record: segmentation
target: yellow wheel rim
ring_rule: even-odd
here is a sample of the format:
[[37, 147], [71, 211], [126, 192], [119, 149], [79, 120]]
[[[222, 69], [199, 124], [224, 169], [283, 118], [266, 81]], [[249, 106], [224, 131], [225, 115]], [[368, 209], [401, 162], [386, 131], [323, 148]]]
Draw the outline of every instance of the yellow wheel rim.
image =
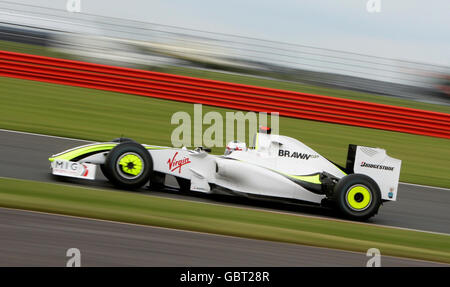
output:
[[346, 200], [350, 207], [355, 210], [360, 211], [361, 211], [367, 208], [370, 204], [372, 200], [371, 196], [371, 192], [364, 186], [358, 185], [356, 186], [352, 186], [347, 192], [346, 196]]
[[143, 168], [143, 163], [141, 158], [134, 154], [126, 154], [126, 155], [120, 158], [119, 165], [120, 165], [123, 172], [131, 175], [136, 176], [140, 174]]

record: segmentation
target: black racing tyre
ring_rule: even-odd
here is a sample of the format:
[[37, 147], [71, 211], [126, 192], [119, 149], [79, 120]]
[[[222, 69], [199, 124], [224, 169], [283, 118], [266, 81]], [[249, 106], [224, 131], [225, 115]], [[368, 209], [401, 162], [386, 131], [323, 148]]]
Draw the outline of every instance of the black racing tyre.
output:
[[378, 184], [373, 179], [366, 175], [362, 174], [350, 174], [339, 180], [334, 189], [334, 199], [340, 211], [347, 217], [357, 220], [366, 220], [376, 214], [382, 202], [381, 197], [381, 193]]
[[153, 190], [163, 190], [165, 187], [165, 174], [163, 173], [157, 172], [153, 172], [151, 176], [150, 177], [150, 189]]
[[109, 177], [109, 180], [115, 185], [121, 188], [132, 189], [136, 189], [141, 187], [148, 181], [153, 170], [153, 163], [150, 155], [146, 149], [141, 145], [135, 142], [131, 142], [127, 141], [119, 144], [110, 151], [105, 162], [105, 169]]
[[[121, 138], [116, 138], [109, 141], [111, 142], [115, 142], [119, 143], [126, 142], [136, 142], [133, 139], [124, 137], [119, 137]], [[110, 176], [108, 172], [108, 170], [105, 166], [105, 164], [101, 164], [100, 167], [101, 170], [103, 174], [107, 179], [111, 181]]]
[[176, 177], [177, 182], [179, 186], [179, 190], [183, 192], [189, 192], [190, 190], [191, 185], [191, 181], [187, 179], [179, 177]]
[[106, 164], [102, 164], [101, 163], [100, 168], [104, 176], [110, 181], [111, 181], [110, 176], [108, 170], [105, 165]]

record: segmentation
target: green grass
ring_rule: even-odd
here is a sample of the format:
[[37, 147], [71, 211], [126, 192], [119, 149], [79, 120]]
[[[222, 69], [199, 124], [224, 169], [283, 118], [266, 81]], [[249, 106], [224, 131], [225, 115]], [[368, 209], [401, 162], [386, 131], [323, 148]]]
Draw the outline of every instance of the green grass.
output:
[[62, 58], [67, 58], [70, 56], [66, 54], [58, 52], [50, 48], [45, 47], [36, 45], [20, 43], [16, 42], [1, 40], [0, 41], [0, 50], [22, 53], [37, 55], [49, 57]]
[[149, 196], [136, 193], [113, 191], [20, 180], [0, 179], [0, 206], [108, 220], [188, 230], [258, 239], [259, 239], [365, 252], [370, 248], [379, 248], [382, 254], [450, 263], [450, 241], [448, 235], [442, 235], [333, 220], [308, 217], [208, 204]]
[[[172, 114], [178, 111], [193, 113], [193, 105], [184, 103], [96, 90], [15, 79], [2, 77], [0, 81], [0, 105], [2, 109], [0, 116], [0, 128], [70, 137], [101, 141], [107, 141], [122, 135], [133, 138], [143, 143], [171, 146], [171, 134], [176, 126], [170, 124]], [[389, 155], [402, 160], [401, 181], [450, 188], [450, 141], [445, 139], [356, 127], [281, 117], [280, 122], [280, 133], [299, 139], [323, 155], [340, 164], [344, 164], [346, 159], [347, 145], [351, 143], [361, 145], [385, 148]], [[203, 106], [203, 113], [210, 111], [220, 112], [225, 118], [224, 113], [232, 110]], [[224, 148], [214, 148], [213, 153], [222, 153]]]
[[[229, 73], [216, 72], [208, 70], [204, 70], [185, 67], [167, 67], [163, 68], [153, 68], [154, 70], [167, 73], [222, 81], [236, 83], [286, 90], [343, 98], [399, 106], [448, 113], [450, 113], [450, 106], [443, 106], [400, 99], [393, 97], [377, 95], [341, 89], [335, 89], [308, 85], [287, 81], [273, 80], [260, 77], [247, 76]], [[34, 45], [5, 41], [0, 41], [0, 50], [10, 51], [52, 57], [72, 59], [78, 59], [73, 55], [58, 52], [53, 49]]]

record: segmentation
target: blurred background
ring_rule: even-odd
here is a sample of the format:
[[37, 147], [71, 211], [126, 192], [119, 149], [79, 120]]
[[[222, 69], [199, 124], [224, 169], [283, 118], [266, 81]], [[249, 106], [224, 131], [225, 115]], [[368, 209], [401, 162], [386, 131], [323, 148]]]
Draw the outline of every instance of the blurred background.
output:
[[[334, 13], [329, 11], [330, 5], [323, 7], [321, 18], [305, 15], [306, 5], [312, 11], [320, 8], [321, 4], [303, 1], [295, 13], [289, 10], [294, 3], [283, 4], [284, 9], [264, 2], [252, 7], [251, 2], [240, 5], [231, 1], [227, 9], [236, 11], [236, 22], [223, 26], [220, 17], [230, 13], [218, 4], [208, 4], [202, 1], [194, 4], [198, 13], [210, 16], [199, 17], [186, 7], [184, 18], [179, 15], [181, 8], [174, 14], [163, 5], [188, 5], [181, 3], [162, 4], [152, 1], [127, 1], [129, 7], [133, 6], [134, 14], [129, 15], [125, 4], [108, 4], [104, 1], [80, 1], [79, 13], [66, 10], [77, 11], [77, 5], [68, 7], [70, 1], [0, 1], [0, 49], [30, 53], [179, 74], [180, 69], [187, 71], [216, 71], [236, 75], [243, 75], [342, 90], [352, 90], [373, 94], [444, 105], [450, 105], [450, 86], [449, 51], [441, 48], [448, 47], [449, 38], [448, 31], [442, 26], [445, 10], [437, 13], [434, 20], [429, 23], [415, 17], [415, 13], [424, 9], [414, 1], [408, 1], [410, 14], [406, 24], [412, 30], [398, 28], [380, 27], [378, 32], [383, 32], [384, 38], [370, 37], [371, 41], [366, 40], [373, 31], [367, 22], [373, 22], [372, 25], [389, 20], [390, 15], [389, 4], [383, 1], [381, 13], [368, 13], [365, 1], [352, 1], [353, 5], [334, 3]], [[430, 40], [424, 46], [419, 34], [431, 38], [437, 34], [438, 44]], [[267, 13], [266, 21], [252, 15], [257, 8], [261, 18]], [[332, 21], [325, 16], [344, 13], [344, 7], [346, 12]], [[236, 34], [259, 35], [267, 39], [240, 36]], [[346, 25], [347, 35], [341, 34], [339, 25]], [[157, 20], [175, 25], [152, 23], [152, 19]], [[377, 50], [373, 49], [373, 39], [378, 41]], [[354, 32], [350, 34], [347, 26], [353, 26]], [[349, 14], [355, 17], [344, 23]], [[277, 29], [280, 24], [284, 26], [285, 31]], [[183, 28], [176, 25], [184, 22]], [[390, 48], [396, 42], [395, 49]]]
[[[382, 249], [382, 254], [450, 263], [450, 164], [449, 138], [450, 134], [450, 0], [283, 0], [171, 1], [139, 0], [116, 1], [106, 0], [0, 0], [0, 50], [98, 63], [334, 97], [321, 103], [311, 96], [290, 100], [279, 93], [237, 92], [230, 88], [205, 88], [190, 81], [184, 85], [174, 80], [147, 79], [106, 72], [94, 77], [99, 70], [67, 69], [52, 78], [56, 60], [41, 64], [24, 56], [14, 60], [0, 58], [0, 171], [0, 265], [41, 265], [60, 266], [66, 262], [66, 249], [76, 247], [82, 251], [82, 266], [136, 265], [163, 266], [279, 265], [306, 266], [365, 266], [367, 249], [375, 247]], [[104, 179], [88, 182], [62, 179], [59, 183], [49, 176], [49, 155], [93, 141], [104, 142], [122, 136], [144, 143], [166, 146], [171, 144], [171, 116], [180, 111], [193, 115], [193, 101], [212, 98], [216, 92], [222, 96], [234, 93], [235, 107], [203, 104], [203, 113], [216, 112], [223, 117], [232, 109], [244, 107], [271, 107], [265, 99], [272, 99], [273, 107], [307, 117], [280, 116], [280, 133], [300, 140], [337, 164], [345, 166], [348, 144], [380, 147], [402, 162], [398, 201], [384, 206], [374, 220], [375, 226], [336, 221], [337, 212], [317, 207], [215, 198], [172, 190], [143, 189], [138, 193], [109, 191], [113, 186]], [[24, 212], [3, 207], [16, 208], [267, 240], [327, 247], [319, 249], [296, 245], [291, 248], [254, 242], [160, 229], [121, 225], [114, 228], [111, 223]], [[430, 263], [385, 256], [383, 266], [416, 266]], [[363, 104], [347, 108], [343, 99], [352, 99], [391, 106]], [[416, 108], [422, 111], [391, 112], [394, 107]], [[324, 120], [326, 115], [345, 120], [338, 124]], [[169, 94], [176, 86], [176, 97], [159, 97], [154, 94]], [[213, 147], [212, 154], [223, 154], [224, 147]], [[371, 3], [381, 2], [380, 9], [366, 6]], [[338, 254], [335, 248], [356, 251]], [[372, 129], [355, 122], [371, 123]], [[278, 95], [283, 105], [273, 101]], [[382, 228], [378, 225], [409, 229]], [[212, 126], [204, 122], [203, 131]], [[416, 232], [411, 229], [433, 232]]]

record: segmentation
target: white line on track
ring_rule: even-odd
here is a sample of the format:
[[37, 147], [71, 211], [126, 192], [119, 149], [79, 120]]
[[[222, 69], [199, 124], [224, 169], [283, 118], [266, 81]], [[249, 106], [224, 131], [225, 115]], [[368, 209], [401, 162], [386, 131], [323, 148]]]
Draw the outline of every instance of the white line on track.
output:
[[[55, 216], [71, 218], [83, 220], [87, 220], [101, 222], [134, 226], [146, 228], [151, 228], [165, 230], [188, 233], [198, 234], [211, 236], [216, 237], [221, 237], [237, 239], [248, 240], [256, 240], [268, 242], [272, 243], [285, 244], [290, 244], [297, 245], [326, 250], [330, 250], [344, 252], [348, 253], [357, 254], [365, 257], [367, 255], [361, 252], [342, 249], [337, 249], [333, 248], [301, 244], [281, 242], [250, 238], [219, 234], [188, 230], [177, 229], [165, 227], [123, 222], [100, 219], [88, 217], [84, 217], [54, 213], [39, 211], [22, 209], [5, 207], [0, 207], [2, 209], [17, 211]], [[432, 263], [442, 264], [444, 265], [447, 263], [417, 259], [413, 258], [401, 257], [386, 255], [381, 256], [386, 257], [394, 258], [402, 260], [407, 260], [419, 262]]]
[[[249, 210], [253, 210], [270, 212], [280, 214], [290, 215], [297, 216], [301, 216], [309, 218], [321, 219], [332, 220], [340, 222], [346, 222], [365, 225], [381, 227], [388, 228], [392, 228], [410, 231], [424, 232], [426, 233], [450, 236], [450, 234], [430, 231], [400, 227], [383, 225], [368, 223], [356, 222], [347, 220], [330, 218], [310, 215], [290, 213], [286, 212], [276, 211], [246, 207], [236, 206], [230, 205], [235, 207]], [[91, 143], [94, 141], [89, 141], [87, 140], [56, 136], [41, 134], [26, 132], [3, 129], [0, 129], [1, 132], [6, 132], [20, 134], [60, 139], [76, 141], [81, 141]], [[169, 198], [160, 196], [156, 196], [156, 197], [168, 199], [173, 200], [183, 200], [183, 201], [220, 206], [231, 206], [229, 205], [218, 204], [216, 203], [208, 203], [190, 200]], [[438, 187], [428, 186], [416, 184], [409, 183], [405, 183], [401, 182], [400, 184], [404, 185], [408, 185], [433, 189], [450, 191], [450, 189]]]
[[[336, 219], [325, 217], [315, 216], [311, 215], [299, 214], [261, 209], [246, 207], [238, 206], [240, 207], [235, 206], [233, 207], [241, 208], [249, 210], [253, 210], [270, 212], [280, 214], [292, 215], [297, 216], [301, 216], [309, 218], [321, 219], [332, 220], [340, 222], [347, 222], [357, 224], [367, 225], [388, 228], [392, 228], [410, 231], [424, 232], [426, 233], [450, 236], [450, 234], [423, 230], [392, 226], [383, 225], [368, 223], [357, 222], [340, 219]], [[94, 141], [64, 137], [33, 133], [3, 129], [0, 129], [1, 132], [6, 132], [20, 134], [60, 139], [78, 141], [82, 141], [84, 142], [91, 143]], [[183, 200], [183, 201], [220, 206], [234, 206], [214, 203], [208, 203], [190, 200], [169, 198], [160, 196], [156, 196], [156, 197], [168, 199], [173, 200]], [[421, 187], [447, 191], [450, 192], [450, 189], [438, 187], [428, 186], [416, 184], [408, 183], [404, 183], [402, 182], [399, 184]], [[150, 196], [155, 196], [154, 194]]]
[[35, 136], [52, 138], [68, 140], [77, 141], [89, 142], [91, 143], [94, 141], [85, 140], [81, 139], [77, 139], [73, 138], [56, 136], [40, 134], [28, 132], [17, 131], [4, 129], [0, 129], [0, 132], [6, 132], [19, 134], [30, 135]]
[[[223, 204], [190, 200], [188, 199], [173, 198], [150, 194], [145, 194], [145, 196], [148, 196], [175, 201], [181, 201], [198, 204], [218, 206], [221, 207], [237, 208], [247, 210], [261, 212], [265, 212], [283, 215], [295, 216], [300, 217], [323, 220], [346, 223], [369, 226], [391, 229], [398, 229], [408, 231], [420, 232], [424, 233], [433, 234], [439, 235], [450, 236], [450, 233], [445, 233], [402, 227], [383, 225], [372, 223], [354, 221], [342, 219], [328, 217], [294, 213], [295, 212], [287, 212], [272, 210], [261, 208], [255, 208], [238, 205], [231, 204]], [[49, 182], [44, 182], [47, 184], [52, 184], [74, 188], [88, 189], [97, 190], [101, 189], [110, 191], [111, 192], [121, 192], [121, 190], [113, 190], [109, 188], [97, 187], [82, 186], [70, 184], [59, 183]], [[33, 180], [19, 179], [13, 178], [14, 180], [23, 181], [33, 182]], [[0, 176], [0, 179], [10, 179], [12, 178], [4, 177]]]
[[[358, 222], [341, 219], [337, 219], [325, 217], [317, 216], [302, 214], [298, 214], [286, 212], [246, 207], [211, 203], [202, 202], [184, 199], [179, 199], [164, 197], [163, 196], [151, 195], [156, 197], [163, 198], [171, 200], [181, 200], [185, 201], [219, 206], [225, 206], [232, 207], [241, 208], [249, 210], [262, 211], [288, 215], [299, 216], [310, 218], [319, 219], [331, 220], [339, 222], [345, 222], [373, 226], [387, 228], [391, 228], [404, 230], [411, 231], [421, 232], [433, 234], [450, 236], [450, 234], [446, 233], [436, 232], [416, 229], [401, 227], [392, 226], [369, 223]], [[12, 133], [29, 135], [43, 137], [62, 139], [66, 140], [81, 141], [91, 143], [94, 141], [64, 137], [33, 133], [3, 129], [0, 129], [0, 132], [7, 132]], [[400, 184], [427, 188], [440, 190], [444, 190], [450, 192], [450, 189], [409, 183], [405, 183], [401, 182]], [[71, 184], [66, 186], [72, 186]]]
[[[4, 129], [0, 129], [0, 132], [6, 132], [20, 134], [30, 135], [35, 136], [52, 138], [69, 140], [76, 141], [81, 141], [89, 143], [91, 143], [96, 142], [82, 139], [80, 139], [65, 137], [49, 135], [33, 133], [29, 132], [17, 131]], [[424, 185], [409, 183], [400, 182], [400, 184], [427, 188], [441, 190], [445, 190], [450, 192], [450, 188], [437, 187]]]
[[400, 182], [400, 184], [405, 185], [414, 186], [419, 187], [432, 189], [439, 190], [443, 190], [447, 192], [450, 192], [450, 189], [441, 187], [428, 186], [424, 185], [410, 183]]

